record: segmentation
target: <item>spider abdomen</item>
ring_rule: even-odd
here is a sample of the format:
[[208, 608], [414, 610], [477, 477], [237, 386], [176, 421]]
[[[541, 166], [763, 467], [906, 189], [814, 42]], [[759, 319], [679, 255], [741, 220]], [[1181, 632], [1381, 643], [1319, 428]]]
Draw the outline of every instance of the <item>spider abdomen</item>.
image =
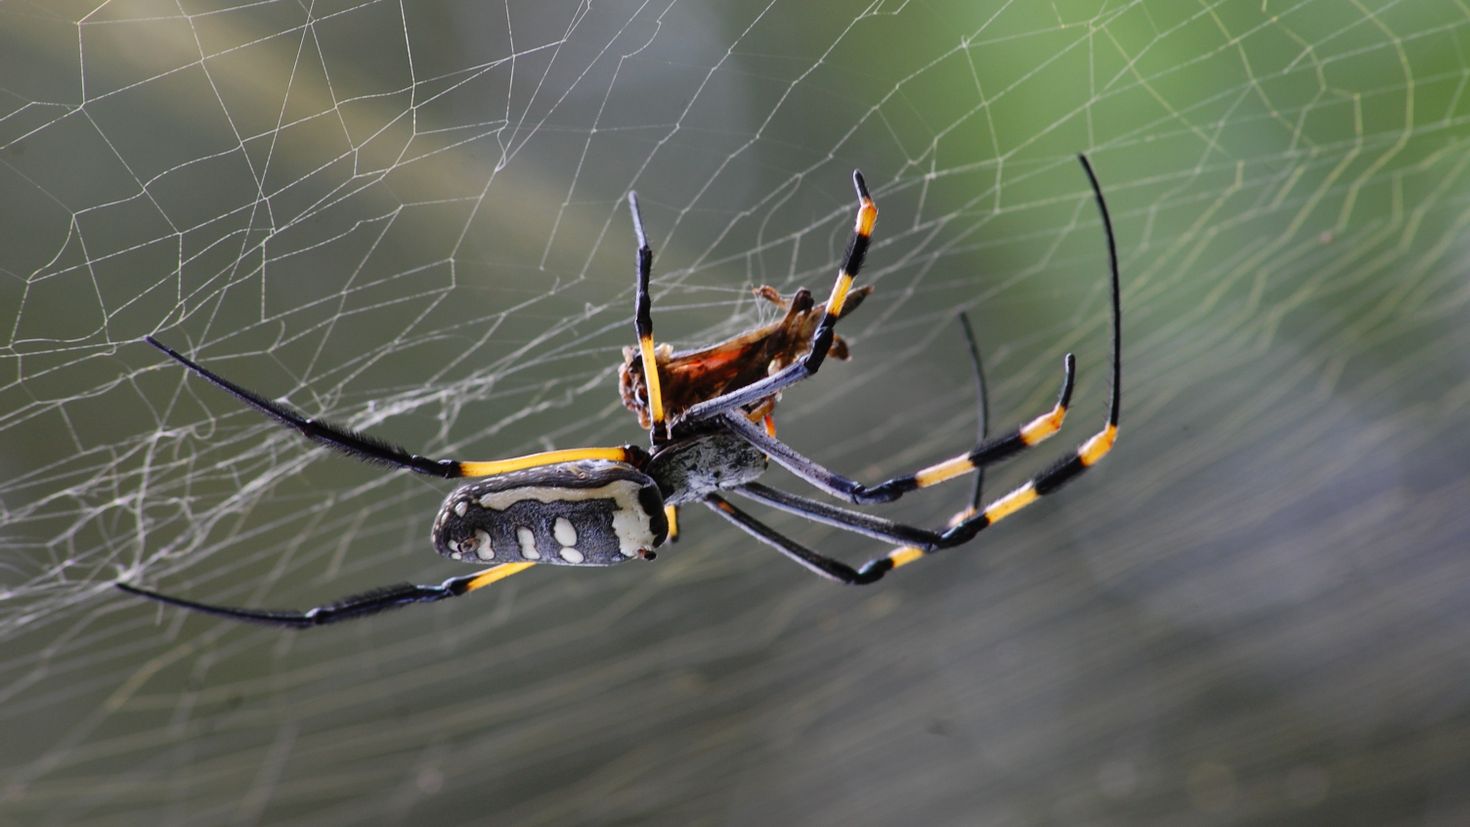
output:
[[626, 463], [600, 461], [583, 461], [557, 464], [497, 475], [462, 486], [449, 495], [435, 520], [432, 539], [439, 554], [464, 562], [531, 562], [558, 565], [609, 566], [636, 557], [663, 544], [668, 530], [662, 499], [653, 480]]

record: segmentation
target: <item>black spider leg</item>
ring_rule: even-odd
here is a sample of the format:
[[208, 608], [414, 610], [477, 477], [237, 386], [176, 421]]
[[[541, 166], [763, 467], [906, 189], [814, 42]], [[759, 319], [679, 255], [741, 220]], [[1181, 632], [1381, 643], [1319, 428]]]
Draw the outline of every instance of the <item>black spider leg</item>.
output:
[[[1092, 187], [1107, 238], [1111, 285], [1113, 342], [1112, 379], [1107, 422], [1102, 430], [1086, 441], [1070, 455], [1061, 459], [1028, 481], [971, 516], [940, 533], [937, 548], [945, 548], [968, 542], [984, 529], [1056, 491], [1102, 459], [1111, 449], [1116, 440], [1121, 400], [1121, 289], [1115, 237], [1108, 209], [1095, 175], [1086, 157], [1078, 155]], [[857, 569], [808, 549], [781, 535], [715, 495], [708, 495], [704, 503], [732, 523], [820, 576], [846, 584], [862, 585], [874, 582], [890, 571], [923, 558], [932, 550], [912, 546], [896, 549], [883, 556], [870, 560]]]
[[772, 547], [815, 574], [836, 582], [853, 585], [865, 585], [881, 578], [885, 572], [865, 574], [840, 561], [817, 553], [783, 535], [740, 510], [723, 498], [715, 494], [707, 494], [703, 501], [709, 508], [758, 540]]
[[[966, 342], [970, 358], [978, 408], [977, 425], [977, 444], [984, 444], [989, 436], [989, 425], [990, 419], [988, 393], [979, 346], [967, 313], [962, 311], [958, 317]], [[974, 473], [974, 482], [968, 510], [956, 515], [955, 522], [977, 511], [983, 498], [983, 484], [986, 470], [982, 467], [977, 467]]]
[[[736, 493], [775, 508], [858, 534], [903, 545], [923, 552], [937, 549], [943, 541], [939, 532], [903, 524], [857, 511], [838, 507], [821, 501], [771, 488], [759, 483], [750, 483], [733, 489]], [[988, 436], [989, 409], [987, 392], [979, 348], [967, 314], [962, 312], [957, 319], [965, 336], [975, 385], [977, 405], [977, 443], [983, 443]], [[955, 525], [977, 512], [982, 497], [984, 469], [975, 471], [975, 479], [969, 505], [951, 518], [949, 525]]]
[[421, 585], [402, 583], [368, 591], [304, 611], [288, 610], [266, 610], [217, 606], [165, 595], [120, 582], [113, 584], [125, 592], [189, 610], [249, 623], [296, 628], [307, 628], [354, 619], [413, 604], [435, 602], [469, 593], [534, 565], [529, 563], [513, 563], [494, 567], [472, 574], [451, 578], [438, 585]]
[[729, 490], [754, 501], [817, 522], [883, 541], [929, 549], [942, 542], [941, 532], [901, 523], [781, 490], [759, 483], [752, 482], [741, 485]]
[[877, 211], [860, 171], [854, 170], [852, 179], [859, 198], [859, 209], [853, 233], [849, 241], [837, 278], [821, 319], [815, 329], [807, 352], [792, 364], [761, 380], [692, 406], [683, 415], [684, 420], [695, 421], [711, 418], [722, 412], [756, 402], [817, 373], [824, 361], [833, 341], [835, 324], [841, 317], [854, 280], [860, 270], [868, 248]]
[[668, 436], [653, 335], [649, 286], [653, 253], [648, 243], [635, 192], [629, 192], [628, 201], [638, 247], [637, 252], [635, 310], [635, 331], [639, 344], [651, 419], [650, 436], [651, 444], [656, 445], [667, 440]]
[[835, 473], [806, 457], [737, 414], [720, 414], [720, 421], [728, 430], [751, 444], [799, 477], [830, 495], [858, 504], [869, 504], [891, 502], [912, 491], [932, 486], [1004, 460], [1047, 439], [1059, 430], [1069, 405], [1075, 378], [1075, 357], [1069, 353], [1064, 360], [1064, 376], [1057, 402], [1052, 410], [1000, 437], [985, 440], [967, 453], [909, 474], [869, 486]]
[[601, 459], [639, 464], [644, 456], [643, 450], [633, 446], [573, 449], [545, 452], [505, 460], [471, 461], [426, 458], [361, 432], [338, 425], [307, 417], [285, 405], [271, 401], [224, 378], [177, 352], [150, 335], [144, 340], [194, 373], [250, 406], [298, 432], [307, 438], [367, 462], [405, 469], [428, 475], [445, 478], [480, 477], [556, 463], [586, 459]]
[[284, 405], [270, 401], [222, 377], [179, 353], [150, 335], [144, 340], [184, 366], [197, 375], [231, 394], [246, 404], [292, 428], [308, 438], [369, 462], [404, 468], [420, 473], [445, 478], [462, 477], [458, 461], [431, 459], [409, 452], [402, 448], [345, 427], [309, 418]]

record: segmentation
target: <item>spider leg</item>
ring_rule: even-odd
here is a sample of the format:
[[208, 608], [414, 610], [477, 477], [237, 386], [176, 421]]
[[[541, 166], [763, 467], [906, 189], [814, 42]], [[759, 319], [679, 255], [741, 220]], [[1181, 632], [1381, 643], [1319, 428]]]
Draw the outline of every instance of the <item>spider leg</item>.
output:
[[773, 547], [786, 556], [813, 573], [832, 581], [852, 585], [864, 585], [880, 579], [886, 571], [870, 574], [866, 574], [832, 558], [817, 553], [783, 535], [740, 510], [718, 495], [708, 494], [703, 501], [709, 508], [758, 540]]
[[[918, 528], [776, 489], [757, 483], [749, 483], [732, 489], [738, 494], [778, 509], [869, 537], [899, 543], [922, 552], [932, 550], [944, 540], [939, 532]], [[988, 398], [979, 349], [967, 314], [962, 312], [957, 319], [965, 336], [976, 388], [977, 408], [977, 442], [982, 443], [988, 438]], [[982, 495], [984, 468], [976, 470], [970, 505], [953, 516], [947, 525], [951, 527], [978, 512]]]
[[427, 458], [358, 431], [305, 416], [285, 405], [271, 401], [226, 379], [188, 358], [151, 336], [146, 336], [146, 341], [197, 375], [234, 396], [244, 403], [302, 434], [307, 438], [364, 461], [407, 469], [418, 473], [445, 478], [480, 477], [551, 464], [587, 459], [600, 459], [638, 464], [643, 451], [633, 446], [573, 449], [545, 452], [510, 459], [486, 461], [466, 461]]
[[[1042, 497], [1053, 493], [1097, 463], [1112, 449], [1117, 437], [1121, 400], [1121, 287], [1115, 236], [1108, 208], [1095, 174], [1085, 154], [1077, 156], [1088, 177], [1101, 217], [1108, 247], [1112, 309], [1113, 356], [1112, 379], [1107, 418], [1104, 428], [1083, 443], [1072, 455], [1064, 457], [1026, 483], [987, 506], [981, 511], [957, 523], [942, 535], [946, 544], [968, 541], [986, 527], [1030, 505]], [[893, 568], [917, 558], [911, 555], [902, 560], [889, 560]], [[867, 565], [882, 565], [883, 557]]]
[[[977, 426], [977, 443], [984, 443], [989, 435], [989, 411], [987, 386], [985, 381], [979, 348], [967, 314], [962, 311], [958, 317], [967, 342], [976, 389], [978, 409]], [[969, 504], [950, 518], [947, 525], [953, 527], [979, 512], [983, 497], [984, 467], [978, 467], [974, 474], [974, 480]], [[913, 554], [922, 554], [933, 549], [909, 544], [892, 550], [886, 555], [892, 558], [903, 558]]]
[[1104, 429], [1085, 442], [1071, 455], [1063, 458], [1022, 485], [978, 511], [967, 515], [963, 511], [949, 528], [940, 535], [940, 542], [930, 549], [912, 545], [892, 550], [887, 554], [869, 561], [858, 570], [860, 574], [876, 578], [891, 570], [913, 562], [938, 550], [969, 542], [982, 530], [1036, 502], [1039, 498], [1053, 493], [1101, 460], [1112, 449], [1117, 433], [1116, 408], [1113, 408]]
[[[978, 410], [977, 423], [977, 444], [982, 444], [989, 438], [989, 415], [988, 392], [983, 370], [980, 350], [967, 313], [961, 312], [958, 316], [958, 320], [965, 337], [970, 358], [976, 393]], [[983, 498], [984, 468], [976, 468], [970, 504], [968, 511], [972, 514], [978, 508]]]
[[843, 529], [861, 535], [888, 542], [915, 546], [927, 549], [943, 541], [941, 533], [912, 526], [777, 489], [758, 483], [747, 483], [729, 490], [739, 495], [774, 508], [801, 516], [809, 520]]
[[[885, 527], [917, 532], [919, 542], [895, 549], [854, 569], [846, 564], [807, 549], [766, 526], [715, 495], [706, 496], [706, 504], [738, 527], [822, 577], [846, 584], [864, 585], [882, 578], [886, 573], [943, 549], [969, 542], [981, 531], [1056, 491], [1101, 460], [1114, 446], [1117, 434], [1121, 401], [1121, 289], [1115, 237], [1108, 209], [1093, 169], [1085, 156], [1079, 156], [1094, 193], [1107, 239], [1111, 285], [1113, 345], [1112, 384], [1105, 427], [1076, 449], [1020, 486], [981, 509], [974, 506], [955, 516], [949, 528], [938, 534], [936, 542], [928, 542], [930, 532], [896, 524]], [[888, 521], [759, 486], [746, 485], [736, 491], [779, 508], [822, 522], [874, 537], [873, 526]], [[977, 376], [979, 368], [978, 353], [975, 349]]]
[[757, 382], [691, 406], [684, 414], [685, 419], [693, 421], [712, 417], [722, 412], [758, 401], [817, 373], [832, 346], [835, 324], [842, 315], [855, 277], [860, 270], [869, 245], [872, 231], [877, 215], [877, 210], [860, 171], [853, 171], [853, 181], [860, 202], [854, 229], [822, 318], [815, 329], [807, 352], [797, 361]]
[[1059, 430], [1065, 417], [1075, 380], [1075, 358], [1068, 353], [1064, 361], [1064, 377], [1057, 402], [1052, 410], [1000, 437], [985, 440], [967, 453], [907, 475], [894, 478], [873, 486], [868, 486], [829, 470], [766, 433], [743, 417], [727, 413], [721, 415], [721, 423], [728, 429], [807, 482], [833, 496], [858, 504], [890, 502], [914, 490], [928, 487], [999, 462], [1025, 449], [1039, 444]]
[[961, 512], [946, 531], [936, 533], [838, 507], [752, 483], [733, 489], [738, 493], [774, 507], [852, 532], [906, 544], [868, 561], [856, 569], [840, 561], [809, 549], [775, 531], [716, 495], [707, 495], [705, 503], [726, 519], [814, 573], [834, 581], [852, 585], [865, 585], [879, 580], [889, 572], [942, 550], [970, 542], [979, 532], [1053, 492], [1101, 459], [1111, 447], [1116, 428], [1111, 424], [1076, 451], [1021, 486], [975, 513]]
[[362, 617], [416, 603], [435, 602], [469, 593], [532, 567], [535, 563], [512, 563], [494, 567], [472, 574], [451, 578], [438, 585], [397, 584], [354, 595], [304, 611], [284, 610], [265, 610], [217, 606], [165, 595], [120, 582], [113, 584], [125, 592], [189, 610], [245, 622], [295, 628], [308, 628]]
[[650, 430], [651, 439], [655, 444], [668, 436], [653, 335], [649, 286], [653, 253], [648, 243], [635, 192], [630, 192], [627, 197], [638, 245], [635, 308], [635, 330], [639, 343], [652, 423]]
[[[1055, 433], [1060, 428], [1071, 394], [1075, 363], [1071, 354], [1066, 355], [1066, 375], [1057, 405], [1052, 411], [1023, 426], [1010, 435], [985, 441], [971, 452], [871, 487], [834, 473], [759, 430], [750, 423], [727, 413], [721, 415], [721, 425], [811, 484], [832, 495], [858, 504], [890, 502], [913, 490], [924, 488], [979, 469], [1034, 445]], [[1121, 389], [1121, 288], [1115, 236], [1104, 196], [1088, 158], [1077, 156], [1086, 173], [1099, 209], [1108, 247], [1112, 317], [1112, 383], [1107, 426], [1081, 446], [1072, 457], [1068, 457], [1026, 485], [952, 527], [948, 532], [973, 534], [983, 528], [982, 521], [993, 522], [1058, 488], [1103, 457], [1116, 439]]]

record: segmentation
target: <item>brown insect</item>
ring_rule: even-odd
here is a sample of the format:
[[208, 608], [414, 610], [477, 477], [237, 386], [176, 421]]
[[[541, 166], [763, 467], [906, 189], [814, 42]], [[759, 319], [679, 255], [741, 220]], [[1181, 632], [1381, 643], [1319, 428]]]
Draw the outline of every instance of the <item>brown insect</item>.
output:
[[[753, 291], [756, 296], [786, 310], [785, 317], [770, 324], [743, 332], [725, 341], [695, 350], [675, 352], [669, 344], [660, 344], [655, 351], [666, 417], [672, 422], [692, 406], [763, 379], [800, 359], [809, 349], [813, 333], [824, 312], [806, 288], [800, 288], [787, 300], [773, 287], [764, 284]], [[625, 360], [619, 371], [622, 404], [638, 416], [641, 427], [650, 428], [652, 423], [641, 353], [637, 347], [624, 347]], [[743, 408], [750, 421], [761, 421], [773, 411], [778, 395], [771, 395]], [[839, 320], [858, 307], [873, 288], [869, 285], [850, 291]], [[828, 356], [846, 361], [851, 355], [846, 341], [835, 335]]]

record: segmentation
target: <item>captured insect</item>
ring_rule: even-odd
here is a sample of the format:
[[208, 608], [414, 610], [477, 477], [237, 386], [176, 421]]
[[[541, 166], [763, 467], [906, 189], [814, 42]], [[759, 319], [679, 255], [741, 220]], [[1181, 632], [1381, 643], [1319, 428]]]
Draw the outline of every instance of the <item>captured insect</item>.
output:
[[[812, 294], [805, 288], [798, 289], [789, 300], [768, 284], [754, 289], [754, 295], [786, 311], [782, 320], [740, 334], [719, 344], [677, 353], [667, 344], [654, 348], [666, 419], [677, 420], [690, 406], [754, 382], [793, 363], [807, 348], [825, 310], [817, 310]], [[637, 347], [625, 347], [623, 364], [620, 368], [620, 389], [623, 405], [638, 416], [641, 427], [651, 429], [652, 423], [642, 357]], [[774, 395], [744, 407], [751, 421], [767, 420], [775, 406]], [[853, 312], [872, 291], [871, 285], [850, 290], [839, 320]], [[828, 357], [843, 360], [849, 359], [849, 348], [841, 336], [834, 334]]]
[[[431, 538], [437, 553], [455, 561], [488, 564], [486, 568], [433, 585], [397, 584], [301, 611], [237, 608], [205, 604], [117, 582], [124, 591], [180, 607], [241, 621], [302, 628], [348, 620], [415, 603], [434, 602], [475, 591], [536, 565], [605, 566], [651, 556], [668, 539], [675, 506], [696, 501], [816, 575], [844, 584], [868, 584], [933, 552], [967, 543], [981, 531], [1055, 491], [1103, 459], [1117, 437], [1121, 386], [1121, 289], [1115, 237], [1102, 189], [1086, 156], [1078, 156], [1093, 192], [1107, 241], [1112, 313], [1112, 383], [1105, 426], [1081, 446], [1015, 489], [980, 509], [976, 503], [938, 530], [908, 525], [757, 483], [771, 459], [825, 494], [855, 505], [891, 502], [910, 492], [973, 473], [1039, 444], [1062, 428], [1075, 380], [1075, 359], [1067, 353], [1059, 399], [1050, 411], [996, 438], [981, 438], [972, 451], [871, 487], [832, 472], [783, 443], [760, 424], [783, 390], [816, 374], [836, 345], [835, 325], [868, 291], [852, 288], [869, 246], [878, 210], [859, 171], [852, 175], [859, 203], [856, 221], [832, 290], [820, 313], [797, 293], [785, 320], [706, 349], [680, 354], [654, 346], [649, 289], [652, 255], [634, 193], [627, 197], [637, 242], [634, 326], [639, 348], [624, 361], [620, 382], [625, 404], [645, 418], [650, 434], [648, 449], [632, 445], [555, 450], [510, 459], [479, 461], [427, 458], [351, 429], [313, 419], [226, 380], [150, 336], [145, 340], [193, 373], [312, 440], [362, 460], [448, 479], [478, 478], [450, 492], [433, 523]], [[855, 568], [796, 543], [731, 504], [721, 493], [727, 491], [799, 516], [899, 546]], [[792, 332], [810, 337], [803, 350], [792, 343]]]

